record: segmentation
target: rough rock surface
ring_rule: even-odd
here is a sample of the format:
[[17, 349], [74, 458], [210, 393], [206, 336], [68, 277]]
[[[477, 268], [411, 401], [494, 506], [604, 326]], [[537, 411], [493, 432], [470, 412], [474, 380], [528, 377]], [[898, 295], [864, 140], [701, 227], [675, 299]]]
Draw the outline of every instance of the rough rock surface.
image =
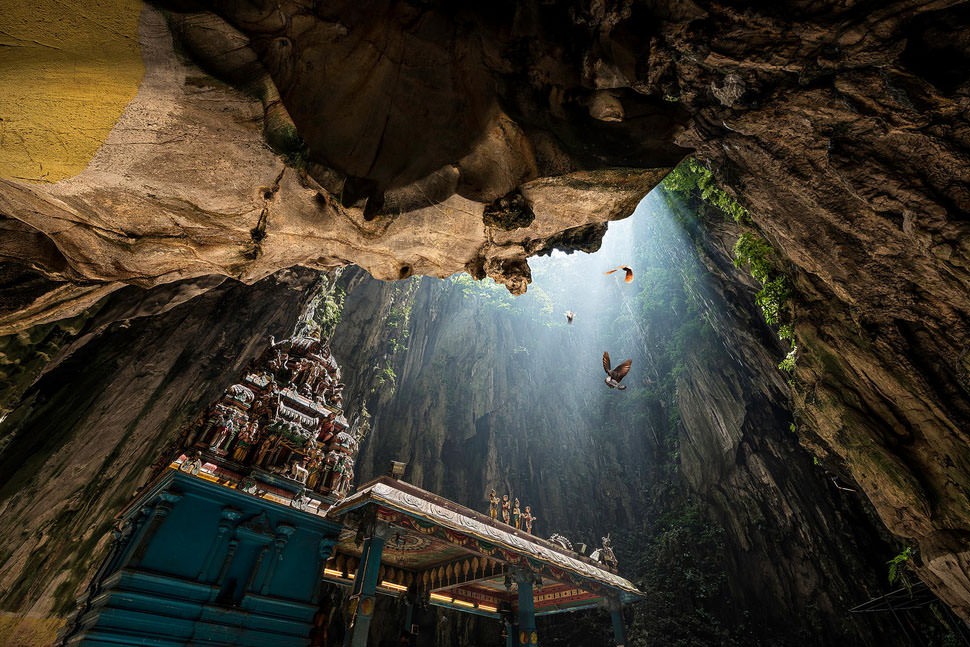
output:
[[[529, 279], [525, 258], [566, 229], [627, 215], [633, 195], [656, 181], [656, 172], [608, 170], [668, 168], [689, 148], [713, 165], [790, 263], [798, 295], [800, 427], [816, 453], [842, 462], [892, 531], [922, 546], [922, 576], [965, 617], [970, 618], [970, 268], [970, 122], [970, 4], [956, 0], [741, 3], [680, 0], [493, 4], [474, 10], [450, 3], [350, 2], [315, 8], [301, 2], [243, 3], [183, 1], [167, 4], [180, 44], [210, 75], [174, 56], [167, 27], [156, 10], [144, 8], [140, 30], [145, 73], [140, 90], [83, 173], [49, 186], [0, 180], [0, 256], [20, 264], [3, 275], [34, 279], [3, 284], [3, 331], [78, 313], [123, 283], [146, 285], [217, 273], [252, 281], [293, 263], [325, 268], [355, 261], [382, 279], [466, 270], [495, 277], [520, 293]], [[482, 223], [484, 208], [514, 190], [550, 208], [527, 227], [493, 230]]]
[[[145, 287], [217, 273], [251, 283], [281, 268], [301, 265], [324, 269], [355, 263], [379, 278], [393, 280], [416, 274], [447, 276], [459, 271], [495, 278], [515, 293], [523, 293], [530, 278], [525, 260], [564, 230], [627, 216], [642, 197], [684, 153], [670, 142], [657, 156], [636, 157], [636, 169], [573, 164], [561, 154], [554, 173], [541, 173], [536, 144], [498, 108], [494, 93], [480, 101], [455, 87], [451, 112], [432, 93], [399, 86], [369, 66], [328, 68], [326, 62], [348, 46], [335, 23], [302, 15], [286, 21], [288, 30], [310, 30], [302, 36], [279, 34], [272, 42], [300, 42], [307, 60], [294, 67], [285, 60], [258, 61], [245, 36], [211, 13], [171, 14], [170, 22], [182, 45], [208, 69], [239, 87], [223, 84], [177, 55], [167, 21], [157, 9], [144, 7], [138, 37], [146, 68], [141, 86], [87, 167], [80, 174], [48, 185], [0, 178], [0, 257], [48, 278], [29, 294], [0, 301], [0, 333], [75, 314], [127, 283]], [[515, 189], [534, 215], [526, 227], [487, 226], [483, 220], [485, 207]], [[377, 55], [384, 44], [355, 37], [346, 56], [373, 56], [385, 76], [420, 74], [431, 61], [405, 65]], [[391, 92], [390, 110], [405, 107], [385, 141], [366, 106]], [[486, 122], [465, 125], [451, 117], [471, 105], [485, 112]], [[284, 103], [262, 66], [295, 75], [281, 84]], [[320, 165], [333, 155], [345, 173], [372, 174], [358, 181]], [[437, 129], [429, 130], [413, 119], [416, 112], [435, 116]], [[461, 70], [440, 70], [460, 77], [469, 66], [481, 68], [483, 53]], [[329, 70], [324, 82], [312, 70], [314, 64]], [[365, 30], [375, 14], [364, 14], [358, 30]], [[355, 183], [372, 191], [358, 200]], [[385, 166], [417, 166], [392, 173]], [[358, 90], [371, 84], [378, 96]], [[446, 59], [456, 54], [447, 48], [439, 53]], [[400, 34], [371, 35], [382, 41]], [[316, 105], [326, 99], [330, 111]], [[297, 131], [286, 110], [296, 116]]]

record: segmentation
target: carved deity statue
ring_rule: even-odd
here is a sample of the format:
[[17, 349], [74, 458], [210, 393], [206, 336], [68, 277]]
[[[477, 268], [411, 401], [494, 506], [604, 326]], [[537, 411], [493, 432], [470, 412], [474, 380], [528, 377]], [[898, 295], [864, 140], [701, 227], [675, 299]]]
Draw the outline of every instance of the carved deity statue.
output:
[[354, 463], [353, 459], [346, 455], [342, 455], [336, 469], [337, 474], [336, 481], [333, 489], [338, 495], [343, 496], [348, 490], [353, 479], [354, 474], [353, 467]]
[[520, 503], [518, 498], [515, 498], [511, 513], [513, 525], [517, 529], [521, 529], [521, 520]]
[[272, 433], [265, 438], [260, 445], [257, 452], [256, 458], [254, 462], [259, 465], [262, 465], [266, 459], [266, 457], [269, 452], [274, 446], [279, 437], [276, 433]]
[[600, 550], [599, 558], [601, 562], [615, 569], [618, 565], [618, 563], [612, 548], [610, 534], [606, 535], [608, 536], [602, 538], [602, 547]]
[[216, 429], [216, 437], [210, 448], [219, 452], [230, 444], [234, 438], [239, 426], [235, 416], [231, 411], [227, 413], [220, 413], [215, 425]]
[[311, 489], [315, 488], [319, 481], [323, 467], [324, 459], [323, 451], [319, 448], [315, 448], [311, 453], [306, 466], [309, 473], [306, 483], [307, 487]]
[[196, 451], [191, 458], [187, 458], [185, 462], [181, 465], [180, 470], [194, 475], [198, 475], [202, 466], [201, 456], [200, 452]]
[[505, 524], [510, 524], [511, 518], [511, 503], [509, 500], [509, 495], [505, 494], [507, 495], [503, 495], [501, 507], [502, 515], [502, 519]]
[[255, 421], [250, 421], [242, 430], [238, 435], [236, 445], [232, 453], [231, 458], [237, 462], [241, 462], [245, 460], [250, 450], [256, 439], [257, 429]]
[[309, 476], [309, 472], [305, 466], [305, 461], [303, 458], [299, 458], [294, 460], [290, 467], [290, 474], [293, 479], [301, 483], [305, 484]]
[[533, 530], [533, 525], [537, 518], [531, 514], [531, 506], [525, 506], [525, 511], [522, 516], [522, 520], [524, 527], [525, 532], [532, 534]]
[[497, 517], [500, 500], [497, 495], [494, 487], [490, 492], [488, 499], [489, 499], [489, 515], [492, 520], [496, 520]]

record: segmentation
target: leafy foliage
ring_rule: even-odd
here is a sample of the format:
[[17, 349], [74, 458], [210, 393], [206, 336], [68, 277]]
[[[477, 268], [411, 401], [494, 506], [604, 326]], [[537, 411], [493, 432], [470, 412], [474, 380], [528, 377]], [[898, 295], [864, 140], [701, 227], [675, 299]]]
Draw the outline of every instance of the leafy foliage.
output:
[[478, 281], [465, 273], [454, 274], [450, 279], [454, 284], [460, 286], [464, 298], [475, 300], [479, 306], [491, 311], [506, 311], [516, 316], [525, 316], [543, 321], [547, 321], [554, 311], [553, 301], [543, 288], [535, 284], [531, 285], [526, 294], [518, 297], [513, 297], [505, 287], [488, 278]]
[[339, 270], [332, 279], [325, 274], [321, 275], [319, 286], [317, 292], [309, 303], [305, 311], [303, 319], [297, 324], [297, 328], [303, 328], [305, 333], [319, 332], [321, 339], [329, 339], [333, 334], [342, 317], [345, 298], [345, 290], [338, 284]]
[[762, 311], [766, 322], [770, 325], [778, 325], [781, 321], [784, 309], [791, 295], [791, 291], [788, 278], [777, 269], [777, 262], [772, 248], [764, 239], [751, 232], [743, 232], [734, 245], [735, 267], [749, 266], [752, 276], [763, 285], [756, 295], [756, 302]]
[[662, 516], [651, 534], [644, 538], [642, 553], [635, 569], [645, 575], [638, 582], [647, 596], [645, 601], [635, 607], [634, 620], [630, 627], [631, 644], [637, 647], [646, 647], [659, 644], [681, 647], [701, 645], [737, 645], [731, 627], [725, 624], [712, 609], [727, 595], [727, 583], [723, 530], [706, 519], [698, 505], [687, 502]]
[[724, 215], [740, 223], [750, 220], [747, 210], [732, 197], [718, 186], [713, 173], [694, 158], [689, 158], [682, 163], [667, 175], [662, 185], [666, 190], [680, 194], [684, 197], [697, 196], [704, 202], [712, 205], [721, 211]]
[[705, 212], [704, 206], [713, 208], [747, 229], [739, 237], [733, 249], [736, 267], [749, 266], [753, 277], [761, 283], [761, 287], [754, 297], [768, 324], [774, 326], [782, 324], [778, 332], [780, 338], [790, 343], [792, 349], [779, 365], [780, 369], [790, 373], [794, 373], [796, 354], [795, 330], [792, 324], [784, 321], [789, 318], [789, 305], [792, 294], [790, 281], [783, 271], [777, 255], [769, 243], [755, 231], [747, 210], [717, 185], [713, 173], [698, 161], [691, 158], [682, 163], [666, 177], [662, 185], [663, 189], [686, 200], [699, 212]]
[[889, 567], [888, 572], [888, 578], [890, 583], [895, 583], [903, 574], [903, 570], [912, 556], [912, 548], [908, 546], [906, 548], [887, 562]]

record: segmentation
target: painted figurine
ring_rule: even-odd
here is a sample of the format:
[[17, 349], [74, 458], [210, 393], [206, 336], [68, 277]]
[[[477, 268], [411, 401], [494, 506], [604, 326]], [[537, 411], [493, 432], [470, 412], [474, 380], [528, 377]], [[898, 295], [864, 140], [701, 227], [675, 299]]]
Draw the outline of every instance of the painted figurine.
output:
[[522, 517], [525, 532], [532, 534], [533, 530], [533, 525], [537, 518], [531, 514], [531, 506], [525, 506], [525, 511]]
[[192, 458], [187, 458], [185, 462], [180, 466], [180, 471], [187, 472], [194, 475], [198, 475], [201, 469], [202, 464], [200, 452], [196, 451]]
[[615, 569], [618, 565], [618, 563], [611, 545], [610, 533], [607, 536], [602, 538], [602, 546], [600, 556], [599, 558], [601, 562]]
[[305, 484], [309, 476], [309, 473], [305, 466], [305, 459], [299, 458], [294, 460], [290, 467], [291, 478], [301, 483]]
[[493, 487], [490, 492], [489, 497], [489, 515], [492, 520], [496, 520], [497, 518], [499, 505], [500, 501], [496, 493], [496, 491]]
[[322, 470], [324, 458], [322, 449], [316, 448], [311, 454], [307, 466], [309, 474], [306, 484], [309, 489], [314, 489], [318, 482]]
[[236, 445], [231, 456], [232, 460], [239, 462], [243, 462], [247, 456], [251, 447], [255, 441], [256, 431], [256, 422], [251, 422], [243, 428], [238, 437]]
[[220, 413], [217, 418], [215, 424], [215, 439], [211, 444], [210, 449], [218, 451], [227, 438], [234, 429], [234, 423], [231, 417], [224, 413]]
[[511, 518], [511, 504], [509, 500], [509, 495], [505, 494], [507, 495], [503, 495], [501, 507], [502, 513], [502, 518], [504, 523], [510, 524]]
[[340, 496], [344, 496], [348, 490], [353, 479], [354, 473], [353, 468], [354, 460], [345, 456], [340, 466], [339, 479], [335, 488], [336, 493]]
[[266, 458], [267, 453], [272, 449], [278, 438], [278, 434], [273, 433], [265, 437], [259, 448], [254, 462], [259, 465], [262, 465]]
[[521, 520], [520, 503], [518, 498], [515, 498], [514, 503], [512, 510], [512, 518], [513, 524], [516, 529], [521, 529]]

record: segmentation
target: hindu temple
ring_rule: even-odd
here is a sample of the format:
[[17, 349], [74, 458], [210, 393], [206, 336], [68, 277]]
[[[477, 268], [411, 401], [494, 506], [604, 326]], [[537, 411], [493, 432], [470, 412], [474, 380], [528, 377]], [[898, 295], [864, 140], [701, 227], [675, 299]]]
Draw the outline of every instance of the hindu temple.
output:
[[[353, 490], [354, 463], [369, 424], [360, 416], [350, 425], [343, 414], [341, 372], [326, 342], [304, 325], [302, 333], [280, 341], [271, 338], [265, 350], [227, 391], [184, 432], [182, 445], [118, 515], [109, 554], [94, 576], [59, 639], [62, 646], [148, 645], [301, 646], [329, 644], [326, 633], [341, 632], [346, 647], [366, 647], [377, 595], [402, 599], [407, 610], [404, 618], [382, 619], [399, 623], [402, 640], [411, 645], [423, 632], [413, 608], [433, 605], [492, 618], [509, 645], [532, 646], [539, 644], [535, 617], [600, 607], [611, 610], [616, 644], [625, 645], [621, 606], [642, 597], [636, 587], [618, 574], [609, 541], [591, 557], [575, 551], [562, 536], [547, 541], [532, 534], [531, 512], [526, 513], [524, 530], [517, 498], [513, 514], [507, 495], [501, 520], [494, 505], [487, 516], [399, 480], [405, 464], [394, 462], [389, 473]], [[333, 596], [323, 593], [336, 588], [346, 623], [341, 627], [328, 626]]]

